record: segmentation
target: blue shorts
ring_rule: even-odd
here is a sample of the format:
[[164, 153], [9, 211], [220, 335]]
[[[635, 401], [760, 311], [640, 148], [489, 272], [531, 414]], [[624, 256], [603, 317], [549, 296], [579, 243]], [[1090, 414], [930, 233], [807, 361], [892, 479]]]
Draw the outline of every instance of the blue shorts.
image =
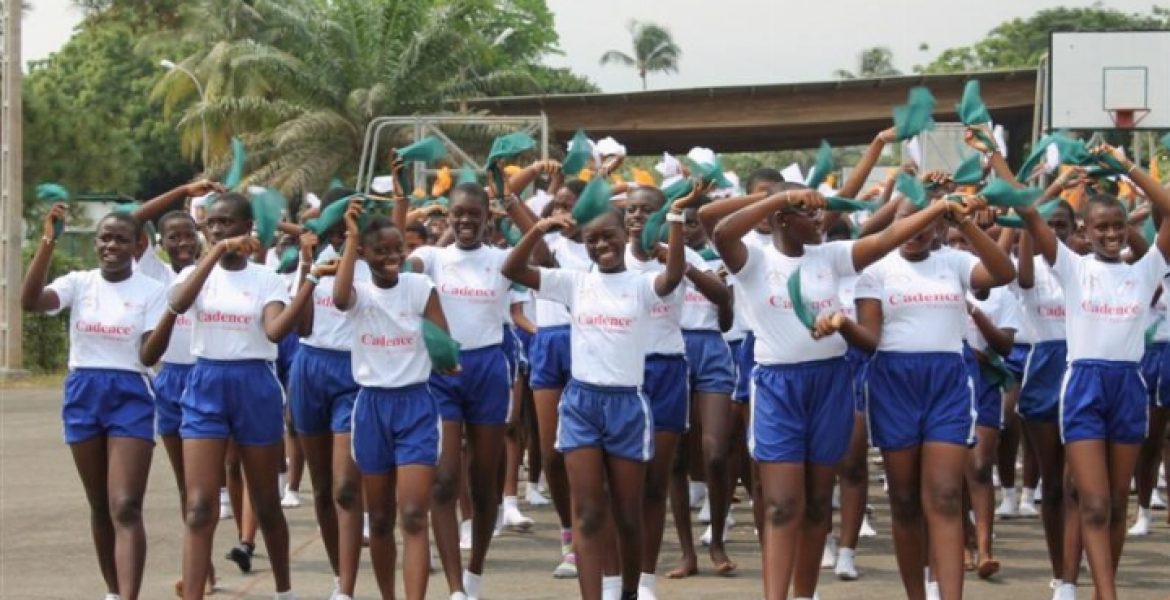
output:
[[383, 474], [403, 465], [437, 465], [440, 452], [442, 421], [439, 416], [438, 405], [425, 382], [400, 388], [363, 387], [357, 392], [353, 410], [352, 454], [357, 465], [363, 474]]
[[872, 444], [884, 451], [894, 451], [915, 447], [927, 442], [938, 442], [969, 446], [973, 443], [975, 413], [974, 387], [967, 364], [960, 353], [940, 352], [878, 352], [871, 359], [866, 378], [867, 412]]
[[975, 391], [976, 421], [977, 426], [999, 429], [1002, 425], [1003, 413], [1002, 391], [998, 385], [990, 381], [984, 376], [980, 362], [974, 351], [968, 346], [964, 344], [964, 355]]
[[287, 389], [292, 365], [301, 346], [299, 335], [294, 331], [286, 335], [278, 344], [278, 357], [276, 361], [276, 372], [281, 385]]
[[518, 342], [513, 330], [514, 329], [512, 325], [505, 323], [502, 328], [503, 330], [503, 337], [501, 343], [501, 347], [508, 362], [509, 370], [511, 378], [514, 379], [520, 365], [518, 353]]
[[295, 357], [289, 375], [289, 404], [294, 428], [299, 435], [318, 435], [328, 433], [350, 433], [353, 408], [358, 386], [353, 378], [350, 352], [318, 348], [302, 344]]
[[238, 444], [248, 446], [264, 446], [279, 443], [283, 436], [284, 424], [283, 415], [284, 393], [271, 362], [259, 360], [221, 361], [199, 358], [189, 376], [187, 389], [182, 398], [182, 422], [179, 435], [185, 439], [234, 439]]
[[429, 382], [431, 392], [438, 401], [440, 414], [445, 421], [465, 422], [474, 425], [506, 425], [510, 413], [511, 393], [511, 374], [507, 358], [501, 345], [493, 345], [475, 349], [462, 351], [460, 355], [461, 372], [456, 375], [447, 375], [432, 371]]
[[730, 395], [734, 391], [736, 382], [735, 365], [729, 346], [719, 331], [701, 330], [684, 330], [683, 334], [689, 373], [689, 384], [692, 391]]
[[747, 403], [750, 397], [751, 373], [755, 365], [754, 353], [755, 337], [749, 330], [740, 344], [737, 352], [734, 357], [737, 365], [737, 376], [735, 389], [733, 393], [733, 400], [742, 403]]
[[1031, 350], [1032, 344], [1022, 343], [1016, 343], [1009, 354], [1003, 360], [1005, 366], [1012, 374], [1016, 382], [1022, 381], [1028, 355]]
[[517, 344], [517, 356], [521, 367], [526, 373], [530, 371], [531, 362], [530, 351], [532, 344], [533, 335], [518, 326], [514, 326], [513, 329]]
[[845, 358], [850, 367], [852, 379], [852, 389], [854, 401], [854, 410], [857, 412], [865, 412], [866, 408], [865, 397], [865, 383], [866, 375], [871, 356], [870, 354], [860, 349], [853, 346], [849, 346], [846, 353]]
[[1067, 346], [1064, 340], [1053, 340], [1033, 344], [1026, 359], [1017, 406], [1017, 413], [1026, 421], [1045, 423], [1059, 423], [1059, 402], [1062, 383], [1067, 364]]
[[62, 410], [63, 433], [66, 444], [75, 444], [100, 436], [138, 438], [153, 441], [154, 437], [155, 402], [154, 392], [146, 375], [140, 372], [109, 369], [88, 369], [80, 368], [70, 371], [64, 382], [64, 396]]
[[156, 404], [156, 431], [159, 436], [178, 436], [182, 419], [181, 398], [187, 386], [188, 376], [194, 365], [189, 364], [164, 363], [153, 381]]
[[1149, 401], [1150, 407], [1170, 407], [1170, 354], [1166, 354], [1167, 342], [1157, 342], [1151, 345], [1147, 346], [1141, 362], [1141, 372], [1148, 388]]
[[654, 456], [654, 421], [649, 402], [637, 387], [596, 386], [571, 379], [564, 390], [558, 409], [559, 418], [555, 446], [558, 451], [564, 453], [583, 448], [600, 448], [608, 454], [640, 462], [649, 462]]
[[751, 414], [748, 435], [748, 447], [754, 459], [761, 462], [807, 462], [823, 465], [834, 465], [840, 462], [848, 448], [854, 421], [854, 410], [850, 366], [843, 357], [792, 364], [756, 366], [752, 375]]
[[571, 378], [571, 362], [570, 325], [539, 328], [532, 339], [529, 355], [531, 362], [530, 386], [533, 390], [544, 389], [563, 389]]
[[651, 354], [646, 356], [645, 361], [643, 392], [649, 401], [653, 417], [654, 430], [681, 434], [687, 431], [689, 423], [690, 392], [688, 388], [688, 365], [684, 355], [671, 355]]
[[1088, 440], [1103, 440], [1120, 443], [1139, 444], [1145, 439], [1148, 427], [1148, 393], [1137, 363], [1118, 361], [1090, 360], [1078, 360], [1072, 362], [1066, 372], [1060, 398], [1061, 435], [1064, 443]]

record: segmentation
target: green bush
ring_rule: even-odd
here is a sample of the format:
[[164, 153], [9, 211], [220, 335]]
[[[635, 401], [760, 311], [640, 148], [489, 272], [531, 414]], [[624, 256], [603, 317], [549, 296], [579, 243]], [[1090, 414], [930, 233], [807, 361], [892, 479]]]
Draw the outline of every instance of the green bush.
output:
[[[24, 367], [35, 373], [58, 372], [67, 368], [69, 343], [68, 327], [69, 323], [69, 311], [64, 311], [53, 317], [36, 313], [23, 313], [23, 337]], [[51, 261], [47, 280], [48, 282], [71, 271], [86, 268], [82, 260], [58, 248]], [[24, 273], [29, 265], [37, 245], [32, 245], [23, 250]]]

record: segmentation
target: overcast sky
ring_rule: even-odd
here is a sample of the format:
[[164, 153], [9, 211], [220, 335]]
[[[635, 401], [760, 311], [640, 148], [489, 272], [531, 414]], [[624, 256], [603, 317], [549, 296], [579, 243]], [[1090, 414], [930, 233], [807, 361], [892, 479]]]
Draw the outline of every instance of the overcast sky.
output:
[[[926, 64], [945, 48], [974, 43], [1002, 21], [1028, 16], [1041, 9], [1057, 6], [1091, 6], [1091, 0], [981, 0], [977, 2], [941, 2], [934, 0], [819, 0], [798, 3], [792, 0], [720, 0], [713, 2], [666, 0], [546, 0], [555, 15], [563, 56], [548, 57], [549, 65], [566, 66], [586, 76], [608, 92], [637, 90], [641, 85], [634, 70], [616, 65], [601, 67], [598, 59], [609, 48], [633, 53], [626, 26], [630, 19], [652, 21], [669, 28], [682, 51], [679, 74], [649, 76], [650, 89], [827, 80], [837, 68], [856, 69], [857, 56], [861, 49], [883, 44], [893, 50], [896, 67], [908, 73], [914, 64]], [[65, 43], [82, 14], [67, 0], [32, 0], [33, 10], [25, 15], [23, 33], [24, 60], [43, 58]], [[1149, 13], [1155, 0], [1109, 0], [1100, 4], [1127, 12]], [[920, 43], [927, 43], [930, 50], [919, 51]]]

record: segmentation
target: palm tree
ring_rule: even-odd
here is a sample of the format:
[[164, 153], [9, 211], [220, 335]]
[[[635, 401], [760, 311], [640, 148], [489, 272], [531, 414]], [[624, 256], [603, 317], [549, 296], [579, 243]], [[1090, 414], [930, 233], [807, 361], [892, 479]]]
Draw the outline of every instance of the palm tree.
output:
[[636, 68], [642, 81], [643, 90], [647, 89], [647, 74], [651, 72], [677, 73], [681, 49], [673, 40], [669, 31], [663, 27], [652, 23], [641, 23], [632, 19], [628, 26], [632, 38], [634, 53], [633, 57], [618, 50], [610, 50], [601, 55], [600, 64], [604, 66], [612, 62]]
[[901, 75], [900, 71], [893, 66], [893, 54], [889, 48], [879, 46], [863, 50], [860, 54], [857, 74], [844, 69], [839, 69], [834, 72], [834, 76], [841, 79], [888, 77]]
[[[477, 0], [446, 0], [442, 2], [403, 2], [395, 0], [295, 0], [278, 3], [271, 0], [202, 0], [204, 8], [226, 4], [238, 7], [241, 18], [230, 20], [240, 29], [217, 32], [218, 41], [181, 61], [208, 81], [206, 102], [199, 102], [189, 80], [171, 75], [164, 77], [154, 92], [167, 106], [190, 100], [179, 124], [185, 139], [195, 140], [202, 119], [206, 119], [216, 141], [241, 134], [248, 150], [245, 183], [276, 187], [290, 197], [305, 191], [321, 191], [333, 177], [352, 175], [359, 160], [366, 124], [382, 115], [407, 115], [442, 111], [445, 102], [478, 95], [504, 85], [518, 90], [528, 76], [506, 64], [484, 68], [505, 32], [483, 28], [495, 5]], [[212, 170], [223, 167], [231, 157], [226, 148], [213, 141]], [[246, 32], [257, 19], [267, 25]]]

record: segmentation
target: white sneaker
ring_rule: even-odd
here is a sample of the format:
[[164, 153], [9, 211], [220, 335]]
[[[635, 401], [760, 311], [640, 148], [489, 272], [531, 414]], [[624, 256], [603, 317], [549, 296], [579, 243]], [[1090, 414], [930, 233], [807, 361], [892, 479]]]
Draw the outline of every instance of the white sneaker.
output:
[[221, 488], [220, 493], [220, 520], [228, 520], [233, 518], [230, 497], [226, 488]]
[[1150, 508], [1155, 509], [1161, 510], [1167, 508], [1166, 502], [1156, 488], [1151, 492]]
[[461, 592], [455, 592], [450, 595], [449, 600], [469, 600], [465, 593]]
[[938, 582], [934, 581], [927, 581], [925, 587], [926, 596], [927, 600], [941, 600], [941, 594]]
[[697, 516], [697, 522], [706, 524], [710, 522], [710, 501], [708, 497], [704, 497], [701, 508]]
[[[574, 552], [568, 552], [562, 556], [562, 561], [554, 568], [553, 577], [557, 579], [573, 579], [578, 577], [578, 571], [576, 563], [576, 556]], [[620, 595], [620, 584], [619, 586], [619, 597]]]
[[1035, 508], [1035, 504], [1033, 502], [1022, 499], [1018, 507], [1018, 516], [1025, 518], [1034, 518], [1040, 516], [1040, 512]]
[[462, 580], [467, 600], [478, 600], [482, 590], [482, 575], [477, 575], [469, 571], [464, 570]]
[[836, 566], [837, 550], [837, 542], [835, 537], [830, 535], [826, 540], [822, 555], [821, 568], [824, 569], [832, 569]]
[[470, 550], [472, 546], [472, 527], [471, 520], [464, 520], [460, 525], [460, 550]]
[[868, 516], [864, 516], [859, 533], [860, 537], [868, 538], [877, 537], [878, 534], [871, 524]]
[[104, 600], [121, 600], [120, 595], [116, 594], [106, 594], [106, 595]]
[[1137, 517], [1135, 522], [1128, 531], [1127, 535], [1131, 537], [1141, 537], [1149, 535], [1150, 526], [1149, 509], [1139, 507]]
[[[700, 544], [706, 547], [710, 545], [713, 538], [712, 528], [709, 524], [700, 538]], [[728, 540], [730, 533], [736, 522], [729, 512], [726, 519], [723, 538], [724, 542]]]
[[840, 510], [841, 507], [840, 502], [840, 490], [839, 486], [834, 485], [831, 501], [831, 506], [833, 510]]
[[1009, 519], [1020, 516], [1019, 513], [1018, 504], [1015, 500], [1014, 493], [1009, 495], [1006, 489], [1004, 496], [998, 508], [996, 509], [995, 514], [998, 518]]
[[656, 591], [656, 578], [654, 574], [650, 573], [641, 573], [638, 590], [638, 600], [657, 600]]
[[602, 600], [620, 600], [621, 596], [621, 576], [602, 576]]
[[1055, 588], [1052, 598], [1052, 600], [1076, 600], [1076, 591], [1077, 587], [1075, 584], [1067, 583], [1062, 583]]
[[859, 576], [855, 566], [855, 550], [848, 548], [840, 548], [837, 553], [835, 569], [834, 570], [839, 579], [846, 581], [852, 581], [857, 580]]
[[538, 489], [538, 485], [530, 483], [527, 487], [525, 501], [531, 506], [541, 506], [550, 504], [551, 500], [545, 497]]
[[505, 497], [501, 513], [501, 524], [504, 529], [515, 531], [529, 531], [535, 523], [533, 519], [522, 514], [518, 507], [516, 497]]
[[693, 482], [689, 482], [689, 505], [692, 510], [699, 509], [707, 498], [707, 485], [703, 482]]
[[301, 501], [297, 491], [286, 488], [283, 496], [281, 500], [281, 506], [284, 508], [296, 508], [301, 506]]

